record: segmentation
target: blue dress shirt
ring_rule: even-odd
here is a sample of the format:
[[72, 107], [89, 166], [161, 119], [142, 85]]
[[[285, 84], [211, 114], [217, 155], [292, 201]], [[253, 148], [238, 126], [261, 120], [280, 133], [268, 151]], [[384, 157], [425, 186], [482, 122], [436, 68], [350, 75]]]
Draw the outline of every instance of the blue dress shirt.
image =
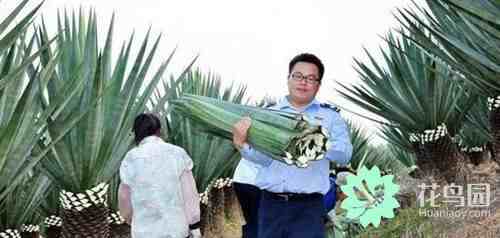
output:
[[326, 153], [325, 159], [309, 162], [308, 168], [301, 168], [271, 159], [269, 156], [252, 148], [251, 145], [245, 144], [241, 150], [241, 155], [243, 158], [262, 165], [258, 172], [255, 182], [258, 187], [269, 192], [280, 193], [300, 193], [304, 194], [317, 193], [326, 194], [330, 187], [329, 177], [330, 161], [334, 161], [338, 164], [345, 165], [350, 161], [352, 153], [352, 146], [347, 125], [338, 112], [328, 107], [324, 107], [315, 99], [300, 112], [292, 106], [285, 96], [275, 105], [269, 108], [280, 110], [287, 112], [302, 113], [329, 131], [330, 135], [329, 139], [332, 144]]

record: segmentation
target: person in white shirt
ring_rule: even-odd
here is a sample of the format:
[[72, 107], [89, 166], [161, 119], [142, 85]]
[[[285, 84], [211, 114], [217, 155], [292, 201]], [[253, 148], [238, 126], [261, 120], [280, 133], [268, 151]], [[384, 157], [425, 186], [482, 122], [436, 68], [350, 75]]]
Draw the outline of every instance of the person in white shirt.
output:
[[161, 127], [160, 120], [152, 114], [141, 114], [135, 118], [133, 129], [136, 146], [127, 153], [120, 166], [119, 208], [121, 214], [131, 226], [132, 238], [185, 238], [189, 237], [201, 238], [200, 229], [194, 229], [190, 231], [190, 227], [200, 221], [200, 214], [199, 197], [192, 172], [193, 162], [183, 148], [164, 142], [159, 136]]

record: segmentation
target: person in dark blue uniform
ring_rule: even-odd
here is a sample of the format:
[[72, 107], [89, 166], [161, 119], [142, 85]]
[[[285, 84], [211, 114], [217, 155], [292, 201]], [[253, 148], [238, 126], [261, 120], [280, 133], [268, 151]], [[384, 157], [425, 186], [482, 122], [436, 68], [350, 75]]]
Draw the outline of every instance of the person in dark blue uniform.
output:
[[233, 126], [233, 143], [239, 149], [243, 158], [261, 165], [254, 184], [262, 190], [261, 195], [258, 218], [258, 238], [325, 238], [324, 218], [325, 212], [324, 196], [330, 189], [329, 170], [331, 160], [343, 166], [348, 163], [352, 154], [352, 147], [347, 126], [337, 111], [327, 104], [323, 104], [315, 99], [321, 85], [321, 81], [324, 73], [324, 67], [320, 59], [314, 55], [305, 53], [295, 56], [289, 64], [287, 85], [289, 94], [281, 99], [271, 109], [304, 114], [318, 123], [329, 131], [331, 146], [327, 151], [325, 159], [311, 162], [307, 168], [300, 168], [273, 160], [265, 154], [254, 149], [247, 141], [247, 133], [252, 124], [250, 118], [244, 118]]
[[261, 166], [248, 160], [241, 159], [235, 171], [233, 178], [233, 187], [241, 208], [246, 223], [242, 227], [242, 238], [258, 238], [258, 216], [261, 191], [255, 184], [255, 179]]

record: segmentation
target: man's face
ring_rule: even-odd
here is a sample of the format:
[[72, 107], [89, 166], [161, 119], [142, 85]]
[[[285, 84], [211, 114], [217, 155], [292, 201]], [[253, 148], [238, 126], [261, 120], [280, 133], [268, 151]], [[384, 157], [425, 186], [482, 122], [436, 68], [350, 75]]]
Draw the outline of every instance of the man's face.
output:
[[318, 91], [320, 86], [319, 77], [319, 71], [317, 66], [311, 63], [303, 62], [297, 62], [293, 67], [288, 78], [288, 87], [291, 103], [297, 105], [304, 106], [310, 103], [315, 97]]

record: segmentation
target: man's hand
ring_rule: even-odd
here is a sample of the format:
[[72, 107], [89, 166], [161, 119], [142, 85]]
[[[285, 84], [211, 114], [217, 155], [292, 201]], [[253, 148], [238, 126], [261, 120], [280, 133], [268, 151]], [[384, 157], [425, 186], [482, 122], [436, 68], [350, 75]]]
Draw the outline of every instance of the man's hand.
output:
[[233, 125], [233, 131], [232, 129], [233, 135], [233, 143], [237, 148], [241, 148], [246, 143], [248, 135], [248, 129], [250, 128], [251, 124], [251, 120], [249, 117], [245, 117]]

